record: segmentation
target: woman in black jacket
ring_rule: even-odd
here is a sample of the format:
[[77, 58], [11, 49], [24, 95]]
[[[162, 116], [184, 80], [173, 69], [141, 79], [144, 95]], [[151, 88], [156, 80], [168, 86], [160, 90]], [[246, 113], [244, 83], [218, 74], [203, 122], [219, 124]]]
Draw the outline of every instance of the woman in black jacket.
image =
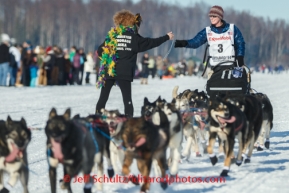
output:
[[134, 112], [131, 96], [131, 83], [133, 79], [135, 71], [135, 66], [137, 58], [137, 53], [146, 51], [160, 45], [168, 40], [172, 40], [174, 36], [172, 32], [167, 33], [166, 35], [158, 38], [144, 38], [137, 33], [142, 20], [140, 14], [135, 15], [126, 10], [122, 10], [114, 15], [114, 23], [116, 27], [113, 28], [109, 31], [104, 43], [99, 46], [98, 50], [98, 54], [101, 58], [101, 63], [99, 71], [99, 77], [97, 87], [101, 89], [100, 97], [96, 106], [96, 113], [100, 113], [101, 108], [105, 108], [112, 86], [116, 84], [120, 87], [123, 98], [123, 101], [125, 109], [125, 116], [132, 117]]

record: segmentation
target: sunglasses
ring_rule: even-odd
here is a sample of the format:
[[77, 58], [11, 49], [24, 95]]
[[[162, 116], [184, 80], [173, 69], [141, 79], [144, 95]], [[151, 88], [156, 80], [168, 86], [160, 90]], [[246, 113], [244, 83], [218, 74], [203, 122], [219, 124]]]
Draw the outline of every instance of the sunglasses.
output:
[[208, 16], [211, 17], [216, 18], [218, 16]]

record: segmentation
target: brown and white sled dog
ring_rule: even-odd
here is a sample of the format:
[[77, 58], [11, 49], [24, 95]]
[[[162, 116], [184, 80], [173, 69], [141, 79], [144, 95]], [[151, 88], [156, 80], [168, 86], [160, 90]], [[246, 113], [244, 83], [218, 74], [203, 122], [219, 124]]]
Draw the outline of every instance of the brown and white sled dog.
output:
[[246, 137], [249, 132], [247, 128], [247, 122], [245, 114], [237, 107], [225, 101], [218, 98], [209, 102], [208, 117], [210, 126], [209, 129], [209, 144], [207, 150], [209, 154], [212, 165], [214, 165], [217, 163], [218, 159], [213, 151], [214, 146], [217, 134], [223, 143], [224, 150], [226, 157], [224, 161], [224, 168], [220, 175], [223, 176], [228, 176], [229, 169], [231, 162], [231, 158], [233, 155], [233, 150], [235, 142], [235, 135], [238, 139], [239, 143], [239, 149], [238, 153], [237, 160], [242, 163], [242, 151], [245, 145], [247, 137]]
[[[145, 96], [144, 103], [142, 109], [142, 115], [151, 115], [151, 119], [154, 125], [156, 125], [162, 128], [166, 126], [168, 126], [169, 132], [169, 143], [168, 148], [170, 149], [170, 153], [168, 161], [169, 170], [171, 175], [176, 175], [178, 171], [179, 164], [181, 151], [181, 147], [183, 136], [183, 126], [181, 116], [179, 112], [175, 107], [175, 104], [169, 103], [159, 97], [155, 102], [152, 103], [151, 104]], [[155, 161], [154, 162], [154, 168], [157, 176], [161, 175], [159, 174], [160, 172], [156, 169], [158, 168]], [[166, 117], [162, 117], [163, 113], [167, 116]]]
[[185, 96], [189, 99], [190, 103], [190, 107], [192, 112], [194, 112], [194, 127], [195, 129], [199, 129], [199, 135], [204, 152], [205, 153], [207, 153], [207, 146], [206, 144], [208, 140], [208, 132], [206, 128], [208, 127], [207, 121], [206, 121], [208, 114], [207, 116], [208, 106], [208, 97], [204, 91], [200, 91], [199, 93], [198, 89], [193, 90], [195, 91], [191, 91]]
[[[95, 115], [92, 115], [86, 118], [81, 118], [77, 115], [72, 119], [70, 118], [71, 110], [68, 108], [63, 115], [58, 115], [55, 108], [52, 108], [49, 114], [49, 118], [45, 127], [45, 131], [47, 138], [47, 157], [49, 165], [49, 175], [51, 186], [51, 192], [56, 193], [56, 182], [57, 176], [56, 169], [59, 163], [63, 165], [65, 181], [61, 181], [61, 189], [67, 189], [69, 193], [72, 193], [70, 184], [72, 177], [78, 175], [81, 171], [86, 178], [84, 181], [85, 184], [84, 189], [84, 193], [91, 193], [92, 185], [92, 178], [90, 175], [95, 165], [97, 166], [97, 176], [103, 176], [103, 156], [106, 155], [108, 168], [108, 174], [111, 178], [114, 174], [110, 160], [109, 145], [109, 140], [104, 136], [109, 134], [108, 127], [102, 122], [100, 118]], [[103, 187], [103, 183], [96, 183], [97, 191], [102, 191]], [[101, 122], [96, 127], [92, 125], [92, 122]]]
[[200, 128], [198, 127], [194, 127], [194, 121], [193, 123], [194, 118], [194, 114], [190, 111], [190, 102], [186, 96], [185, 92], [186, 93], [191, 92], [188, 90], [186, 90], [182, 93], [178, 95], [177, 93], [178, 89], [178, 85], [173, 89], [172, 96], [173, 98], [172, 103], [175, 104], [176, 109], [181, 113], [183, 125], [183, 133], [185, 138], [187, 142], [184, 149], [182, 153], [182, 158], [188, 160], [190, 157], [191, 153], [191, 149], [193, 149], [196, 154], [197, 157], [202, 156], [199, 152], [198, 136], [200, 132]]
[[[27, 127], [26, 122], [23, 118], [19, 121], [13, 121], [9, 115], [6, 121], [0, 120], [0, 192], [7, 193], [14, 187], [19, 177], [23, 188], [23, 192], [28, 193], [28, 182], [29, 174], [28, 167], [27, 154], [26, 150], [27, 146], [31, 140], [31, 131]], [[4, 178], [3, 176], [3, 172], [7, 172], [9, 174], [9, 178], [8, 182], [4, 185], [3, 182]]]
[[267, 95], [262, 93], [251, 93], [251, 95], [257, 98], [262, 104], [263, 117], [262, 118], [262, 128], [260, 132], [259, 136], [255, 145], [256, 146], [258, 151], [262, 151], [264, 148], [264, 140], [265, 142], [265, 146], [268, 150], [269, 149], [270, 143], [270, 133], [273, 127], [273, 107]]
[[[127, 176], [130, 174], [130, 167], [134, 159], [136, 159], [138, 168], [142, 176], [148, 179], [151, 169], [153, 159], [156, 159], [161, 170], [161, 176], [164, 180], [165, 176], [165, 171], [167, 167], [166, 160], [166, 150], [168, 146], [169, 140], [169, 131], [168, 129], [155, 126], [151, 121], [147, 121], [144, 116], [139, 117], [130, 118], [123, 122], [121, 130], [121, 135], [123, 142], [124, 147], [126, 148], [124, 162], [122, 170], [122, 173]], [[145, 180], [141, 188], [141, 192], [145, 192], [149, 191], [150, 187], [150, 180]], [[161, 180], [161, 187], [166, 190], [167, 187], [167, 181]]]
[[121, 174], [121, 169], [118, 165], [118, 161], [120, 164], [122, 168], [124, 157], [124, 150], [121, 145], [122, 143], [120, 132], [122, 124], [125, 118], [118, 110], [109, 110], [101, 109], [101, 114], [105, 117], [104, 121], [108, 124], [110, 136], [112, 139], [110, 142], [110, 152], [112, 164], [114, 169], [116, 173]]

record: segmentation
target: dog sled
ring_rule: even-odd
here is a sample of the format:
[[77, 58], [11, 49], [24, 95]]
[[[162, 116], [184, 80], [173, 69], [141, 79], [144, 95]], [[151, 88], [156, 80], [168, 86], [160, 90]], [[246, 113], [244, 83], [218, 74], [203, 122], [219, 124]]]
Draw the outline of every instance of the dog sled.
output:
[[[234, 94], [248, 94], [250, 89], [251, 78], [250, 77], [250, 71], [248, 67], [244, 65], [244, 66], [240, 67], [234, 62], [233, 64], [229, 65], [222, 65], [228, 62], [226, 61], [222, 62], [215, 66], [211, 68], [212, 72], [211, 76], [208, 75], [208, 80], [206, 86], [206, 91], [210, 98], [213, 98], [220, 95], [229, 93]], [[206, 67], [204, 71], [205, 73], [206, 69]]]

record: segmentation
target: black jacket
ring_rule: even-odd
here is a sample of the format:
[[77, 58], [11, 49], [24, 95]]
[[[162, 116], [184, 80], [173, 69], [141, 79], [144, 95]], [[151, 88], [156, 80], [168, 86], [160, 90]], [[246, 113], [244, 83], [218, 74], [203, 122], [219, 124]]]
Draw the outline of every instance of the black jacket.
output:
[[10, 62], [9, 47], [5, 44], [1, 44], [0, 47], [0, 64], [7, 62]]
[[[167, 35], [157, 38], [145, 38], [141, 36], [138, 34], [134, 34], [129, 32], [125, 32], [122, 36], [118, 36], [117, 39], [118, 40], [117, 51], [119, 57], [117, 61], [115, 69], [116, 71], [116, 76], [114, 77], [109, 76], [106, 71], [106, 78], [109, 79], [119, 79], [133, 81], [133, 78], [135, 73], [135, 69], [137, 57], [137, 53], [146, 51], [150, 49], [154, 48], [169, 40], [169, 36]], [[100, 57], [101, 57], [103, 49], [104, 43], [98, 47], [98, 53]]]

